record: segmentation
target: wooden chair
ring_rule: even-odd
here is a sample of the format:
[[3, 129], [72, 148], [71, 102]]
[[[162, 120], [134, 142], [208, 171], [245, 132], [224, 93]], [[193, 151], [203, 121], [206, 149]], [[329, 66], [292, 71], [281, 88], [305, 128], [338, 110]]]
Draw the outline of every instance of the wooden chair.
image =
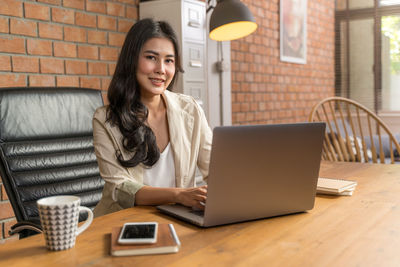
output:
[[341, 97], [330, 97], [323, 100], [314, 106], [309, 116], [309, 121], [312, 122], [318, 121], [326, 123], [326, 130], [322, 156], [323, 160], [336, 161], [369, 162], [378, 163], [395, 163], [397, 156], [400, 151], [400, 147], [398, 142], [385, 123], [376, 115], [366, 107], [355, 101]]

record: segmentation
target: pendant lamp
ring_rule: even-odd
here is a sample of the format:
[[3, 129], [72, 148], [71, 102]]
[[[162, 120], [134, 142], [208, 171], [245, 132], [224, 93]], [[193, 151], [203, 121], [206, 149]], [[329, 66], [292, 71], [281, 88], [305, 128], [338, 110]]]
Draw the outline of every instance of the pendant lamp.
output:
[[217, 41], [228, 41], [238, 39], [246, 36], [252, 33], [257, 29], [257, 25], [253, 16], [249, 9], [239, 0], [218, 0], [213, 12], [210, 18], [210, 31], [209, 35], [210, 39]]

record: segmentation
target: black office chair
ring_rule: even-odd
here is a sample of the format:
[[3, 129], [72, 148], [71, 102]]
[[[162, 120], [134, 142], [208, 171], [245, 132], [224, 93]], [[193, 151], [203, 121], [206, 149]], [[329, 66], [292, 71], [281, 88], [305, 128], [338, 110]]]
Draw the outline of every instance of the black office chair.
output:
[[[36, 204], [37, 200], [44, 197], [58, 195], [78, 195], [81, 199], [81, 205], [93, 208], [101, 198], [104, 181], [100, 176], [93, 146], [92, 123], [92, 117], [96, 108], [103, 105], [101, 92], [97, 90], [80, 88], [50, 88], [29, 87], [25, 88], [6, 88], [0, 89], [0, 174], [18, 223], [11, 227], [10, 234], [19, 233], [21, 238], [28, 236], [40, 231], [40, 221]], [[82, 214], [80, 220], [84, 220], [87, 214]]]

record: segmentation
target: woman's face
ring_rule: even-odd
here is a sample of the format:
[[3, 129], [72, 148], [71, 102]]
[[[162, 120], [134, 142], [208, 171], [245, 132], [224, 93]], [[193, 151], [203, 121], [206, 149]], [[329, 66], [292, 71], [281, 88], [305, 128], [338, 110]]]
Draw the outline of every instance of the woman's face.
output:
[[169, 39], [163, 38], [151, 38], [143, 46], [139, 56], [136, 76], [140, 87], [142, 97], [149, 97], [162, 94], [167, 88], [173, 79], [175, 72], [175, 56], [173, 43]]

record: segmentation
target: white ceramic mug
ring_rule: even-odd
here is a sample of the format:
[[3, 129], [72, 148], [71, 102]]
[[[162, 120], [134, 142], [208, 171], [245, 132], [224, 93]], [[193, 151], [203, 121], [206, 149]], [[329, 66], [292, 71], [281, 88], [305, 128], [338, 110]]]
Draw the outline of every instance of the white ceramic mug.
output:
[[[38, 210], [46, 242], [46, 245], [49, 250], [65, 250], [71, 248], [75, 245], [76, 236], [86, 230], [92, 222], [93, 218], [93, 212], [87, 207], [80, 206], [80, 198], [76, 196], [61, 195], [63, 196], [56, 196], [43, 198], [37, 201]], [[84, 224], [79, 227], [78, 226], [79, 215], [80, 211], [88, 211], [88, 217]]]

